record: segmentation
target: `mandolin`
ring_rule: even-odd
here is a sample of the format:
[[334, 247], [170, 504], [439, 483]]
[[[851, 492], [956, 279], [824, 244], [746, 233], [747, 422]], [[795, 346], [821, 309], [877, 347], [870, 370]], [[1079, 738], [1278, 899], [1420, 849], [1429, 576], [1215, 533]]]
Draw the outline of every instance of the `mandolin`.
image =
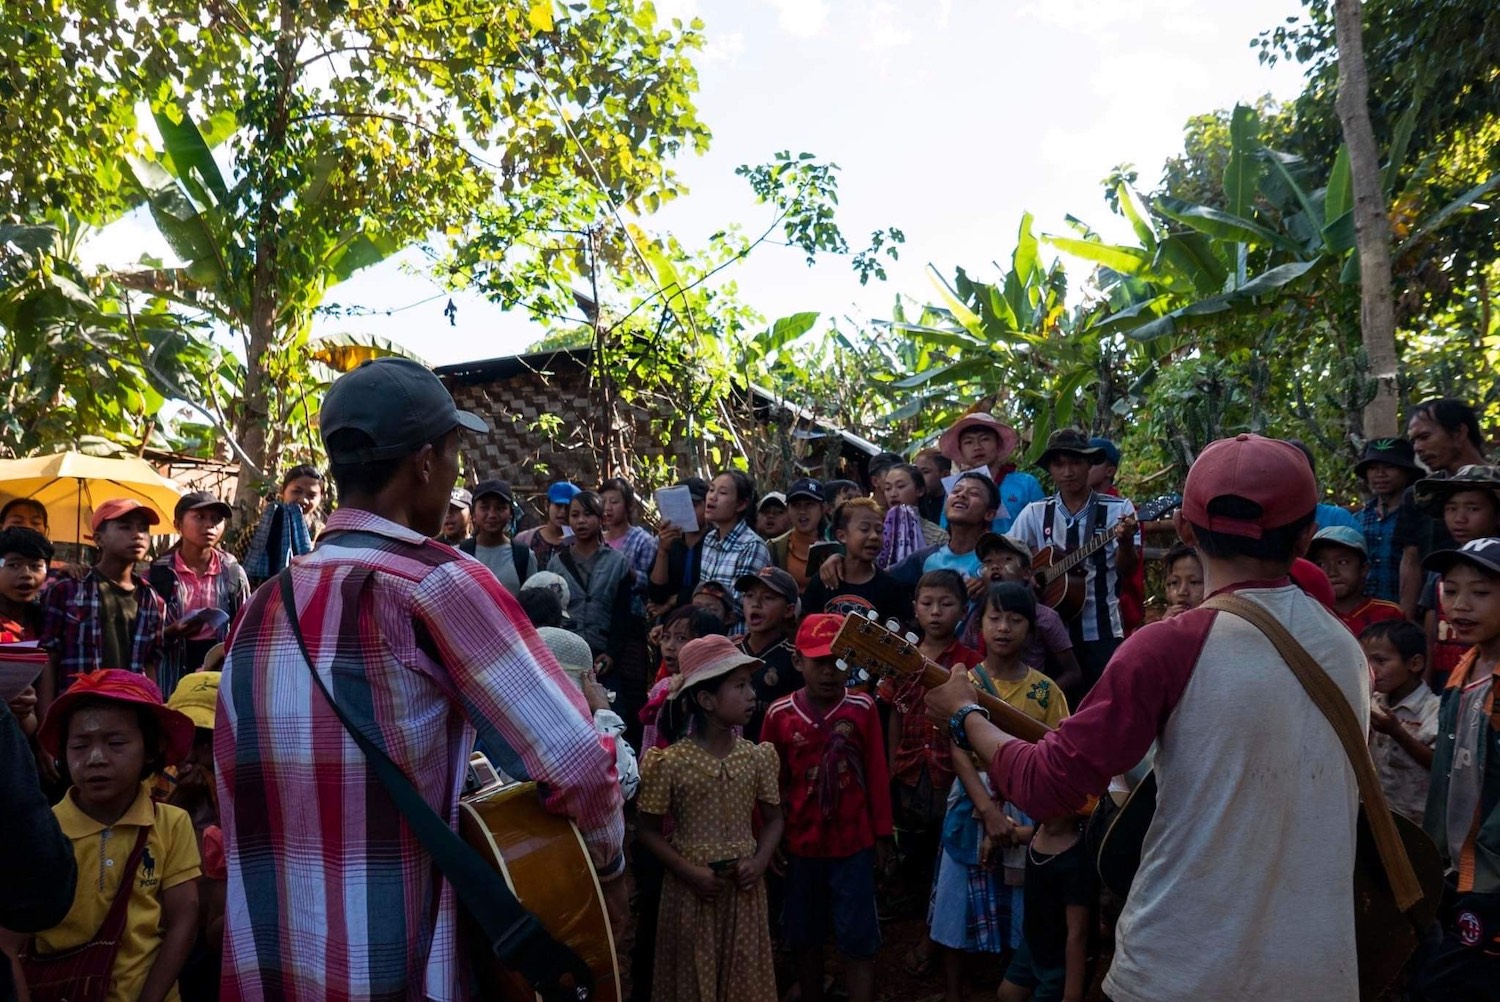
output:
[[[1087, 541], [1070, 552], [1051, 545], [1038, 551], [1033, 558], [1033, 572], [1041, 601], [1052, 608], [1065, 620], [1076, 618], [1083, 608], [1086, 598], [1085, 586], [1087, 569], [1083, 563], [1115, 538], [1111, 528], [1097, 532]], [[1181, 506], [1182, 499], [1180, 494], [1167, 494], [1149, 502], [1136, 511], [1135, 516], [1139, 522], [1156, 521]]]
[[[534, 783], [510, 781], [501, 776], [481, 753], [472, 756], [464, 795], [460, 799], [460, 836], [502, 875], [522, 905], [538, 918], [552, 936], [572, 949], [593, 971], [595, 983], [590, 1002], [619, 1002], [622, 994], [613, 937], [603, 895], [582, 837], [571, 820], [548, 813], [542, 806]], [[524, 979], [499, 963], [476, 926], [467, 930], [482, 993], [479, 997], [500, 1002], [534, 1002], [538, 997]]]

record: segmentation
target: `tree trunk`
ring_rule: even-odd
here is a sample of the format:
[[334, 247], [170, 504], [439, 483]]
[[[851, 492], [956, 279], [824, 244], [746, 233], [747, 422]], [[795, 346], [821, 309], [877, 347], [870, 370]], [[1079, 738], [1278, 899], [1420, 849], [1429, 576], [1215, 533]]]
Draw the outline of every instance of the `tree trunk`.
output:
[[1369, 372], [1376, 384], [1375, 398], [1364, 408], [1363, 434], [1368, 438], [1399, 435], [1397, 368], [1389, 222], [1378, 154], [1369, 110], [1368, 83], [1362, 44], [1362, 5], [1360, 0], [1333, 0], [1338, 57], [1338, 90], [1336, 106], [1349, 156], [1354, 198], [1354, 218], [1361, 279], [1361, 331]]
[[[267, 176], [260, 178], [250, 313], [246, 341], [246, 378], [235, 430], [245, 456], [272, 480], [279, 474], [272, 465], [278, 457], [268, 455], [272, 386], [266, 363], [276, 344], [279, 295], [277, 258], [279, 249], [278, 208], [285, 193], [279, 166], [269, 167]], [[267, 164], [277, 165], [286, 144], [289, 116], [288, 99], [294, 85], [297, 68], [296, 4], [283, 0], [280, 12], [280, 31], [276, 45], [278, 63], [276, 106], [261, 136]], [[266, 487], [242, 461], [236, 486], [235, 507], [243, 525], [258, 515], [260, 494]]]

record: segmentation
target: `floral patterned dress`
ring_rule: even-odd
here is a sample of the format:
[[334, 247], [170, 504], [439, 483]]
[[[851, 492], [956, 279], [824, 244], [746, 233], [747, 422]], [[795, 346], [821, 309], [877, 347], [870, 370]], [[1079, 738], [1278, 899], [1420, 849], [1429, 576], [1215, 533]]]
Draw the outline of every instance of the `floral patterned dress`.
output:
[[[659, 916], [652, 998], [677, 1002], [777, 1002], [764, 880], [747, 891], [728, 881], [714, 900], [704, 901], [668, 870], [664, 883]], [[779, 804], [779, 761], [774, 747], [739, 739], [726, 757], [720, 759], [686, 738], [664, 749], [648, 749], [642, 762], [638, 807], [642, 812], [673, 817], [672, 845], [687, 861], [699, 865], [748, 857], [757, 849], [751, 821], [755, 803]]]

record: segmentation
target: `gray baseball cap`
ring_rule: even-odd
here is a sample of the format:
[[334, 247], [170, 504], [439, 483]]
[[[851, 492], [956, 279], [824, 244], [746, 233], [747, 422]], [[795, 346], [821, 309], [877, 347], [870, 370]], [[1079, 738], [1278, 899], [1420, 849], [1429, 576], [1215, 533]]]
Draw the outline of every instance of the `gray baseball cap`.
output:
[[319, 416], [320, 430], [325, 446], [331, 434], [350, 429], [366, 433], [375, 443], [373, 447], [328, 453], [330, 462], [343, 464], [391, 460], [409, 455], [456, 427], [476, 433], [489, 433], [489, 424], [476, 414], [458, 409], [451, 395], [436, 374], [420, 363], [400, 357], [385, 357], [367, 361], [337, 379], [326, 393]]

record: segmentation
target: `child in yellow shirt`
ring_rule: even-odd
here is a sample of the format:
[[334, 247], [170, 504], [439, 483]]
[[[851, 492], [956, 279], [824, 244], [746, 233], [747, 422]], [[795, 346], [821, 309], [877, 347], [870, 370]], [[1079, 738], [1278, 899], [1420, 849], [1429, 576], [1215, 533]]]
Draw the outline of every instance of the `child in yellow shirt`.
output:
[[155, 684], [142, 675], [115, 668], [83, 674], [52, 704], [37, 736], [42, 749], [65, 766], [72, 785], [54, 811], [62, 831], [72, 840], [79, 871], [73, 906], [61, 924], [38, 934], [22, 952], [22, 965], [33, 1002], [73, 998], [104, 999], [108, 1002], [176, 1002], [177, 978], [198, 931], [197, 879], [200, 874], [199, 850], [190, 817], [182, 809], [153, 802], [148, 781], [166, 765], [184, 760], [193, 745], [194, 724], [186, 715], [166, 707]]

